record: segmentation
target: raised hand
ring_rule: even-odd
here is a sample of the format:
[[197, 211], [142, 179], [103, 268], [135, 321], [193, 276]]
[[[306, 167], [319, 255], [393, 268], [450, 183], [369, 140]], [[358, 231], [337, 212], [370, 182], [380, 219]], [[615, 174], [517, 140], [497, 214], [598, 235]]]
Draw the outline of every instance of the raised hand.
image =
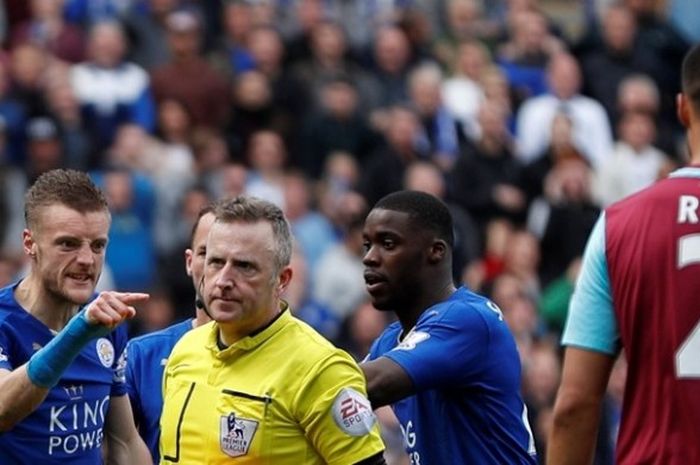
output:
[[100, 293], [98, 297], [89, 304], [86, 310], [85, 315], [86, 320], [91, 324], [96, 325], [101, 325], [113, 328], [125, 321], [132, 318], [136, 315], [136, 310], [133, 305], [134, 304], [147, 301], [150, 296], [146, 293], [119, 292], [113, 291], [105, 291]]

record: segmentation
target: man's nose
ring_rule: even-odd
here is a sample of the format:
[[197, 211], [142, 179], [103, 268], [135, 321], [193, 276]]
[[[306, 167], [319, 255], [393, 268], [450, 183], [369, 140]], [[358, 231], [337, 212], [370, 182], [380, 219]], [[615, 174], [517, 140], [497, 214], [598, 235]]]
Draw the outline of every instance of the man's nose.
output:
[[362, 259], [362, 263], [366, 266], [376, 266], [378, 263], [378, 258], [375, 246], [370, 246], [364, 253]]
[[79, 248], [77, 258], [78, 262], [84, 264], [92, 264], [94, 261], [94, 255], [92, 250], [87, 243]]
[[223, 289], [233, 287], [234, 285], [233, 271], [231, 266], [227, 263], [224, 267], [220, 269], [215, 278], [214, 282], [215, 286]]

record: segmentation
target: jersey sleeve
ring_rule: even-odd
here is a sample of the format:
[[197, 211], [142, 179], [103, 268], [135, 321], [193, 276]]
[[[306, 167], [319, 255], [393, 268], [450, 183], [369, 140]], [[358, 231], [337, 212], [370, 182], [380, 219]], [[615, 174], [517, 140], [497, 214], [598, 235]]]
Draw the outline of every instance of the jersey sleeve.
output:
[[370, 347], [369, 352], [365, 356], [361, 362], [362, 363], [368, 362], [374, 360], [379, 357], [379, 348], [380, 342], [383, 336], [383, 334], [378, 337], [378, 338], [374, 340]]
[[345, 465], [359, 462], [384, 450], [384, 445], [381, 439], [376, 417], [367, 398], [364, 377], [359, 367], [348, 354], [337, 352], [322, 361], [312, 370], [303, 384], [305, 388], [297, 395], [295, 415], [309, 440], [328, 465]]
[[620, 347], [620, 339], [612, 301], [611, 289], [606, 256], [605, 223], [605, 212], [598, 219], [589, 238], [584, 254], [582, 268], [571, 299], [568, 316], [562, 340], [563, 345], [572, 346], [612, 355], [616, 355]]
[[138, 379], [136, 372], [136, 366], [140, 359], [139, 355], [138, 344], [134, 344], [131, 340], [124, 350], [122, 355], [124, 359], [125, 369], [125, 384], [126, 392], [129, 398], [137, 426], [140, 422], [141, 417], [142, 419], [140, 397], [137, 383]]
[[0, 325], [0, 369], [3, 369], [11, 371], [15, 368], [13, 361], [11, 358], [12, 350], [12, 344], [7, 332], [7, 328], [5, 327], [5, 323]]
[[454, 304], [442, 313], [430, 316], [419, 322], [413, 330], [404, 338], [402, 342], [390, 351], [382, 354], [401, 366], [407, 373], [419, 391], [454, 385], [455, 381], [466, 382], [479, 370], [482, 362], [487, 353], [490, 339], [490, 330], [484, 316], [474, 309]]
[[112, 367], [113, 371], [113, 380], [110, 395], [113, 396], [121, 396], [127, 394], [126, 380], [125, 376], [126, 368], [126, 357], [124, 353], [128, 338], [127, 334], [127, 330], [125, 326], [121, 324], [116, 330], [111, 333], [115, 350], [115, 361]]

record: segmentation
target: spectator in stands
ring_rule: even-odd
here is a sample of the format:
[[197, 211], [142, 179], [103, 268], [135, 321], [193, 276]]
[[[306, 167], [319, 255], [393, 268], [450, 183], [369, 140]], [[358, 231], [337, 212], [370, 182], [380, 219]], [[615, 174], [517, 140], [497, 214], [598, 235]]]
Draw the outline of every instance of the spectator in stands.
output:
[[345, 75], [355, 87], [358, 99], [358, 107], [364, 111], [376, 107], [380, 99], [378, 83], [370, 74], [353, 62], [347, 43], [346, 33], [341, 22], [325, 20], [314, 25], [310, 32], [311, 57], [296, 64], [293, 69], [296, 76], [306, 87], [305, 94], [310, 96], [312, 106], [317, 108], [323, 104], [321, 90], [326, 82], [338, 75]]
[[581, 59], [581, 64], [584, 81], [583, 87], [585, 94], [599, 101], [605, 108], [611, 120], [616, 121], [619, 115], [616, 111], [617, 95], [620, 84], [629, 76], [641, 73], [650, 74], [660, 65], [656, 58], [645, 49], [641, 47], [637, 40], [637, 27], [636, 18], [630, 10], [621, 4], [613, 4], [607, 8], [602, 19], [602, 43], [593, 47]]
[[316, 266], [319, 260], [327, 250], [338, 242], [338, 237], [330, 220], [315, 208], [315, 193], [306, 175], [301, 171], [294, 170], [285, 174], [284, 181], [284, 213], [290, 223], [291, 229], [300, 252], [303, 256], [306, 263], [305, 267], [311, 276], [315, 275]]
[[350, 75], [329, 75], [323, 83], [319, 83], [320, 87], [320, 107], [314, 111], [310, 111], [304, 125], [300, 140], [301, 149], [299, 153], [298, 165], [313, 178], [318, 178], [321, 174], [325, 161], [333, 151], [342, 151], [352, 154], [359, 163], [363, 163], [380, 143], [379, 135], [370, 127], [359, 107], [359, 97], [357, 88]]
[[577, 143], [573, 137], [573, 122], [567, 113], [562, 112], [557, 114], [552, 121], [550, 143], [543, 155], [538, 157], [523, 168], [523, 176], [522, 185], [529, 201], [531, 201], [542, 195], [546, 177], [559, 164], [568, 160], [575, 159], [585, 160], [582, 150], [576, 145]]
[[178, 7], [178, 0], [142, 0], [142, 8], [134, 7], [125, 15], [124, 21], [128, 35], [131, 39], [131, 44], [128, 56], [130, 60], [143, 67], [150, 72], [155, 68], [166, 64], [171, 58], [171, 53], [167, 37], [166, 25], [168, 16]]
[[215, 128], [220, 128], [226, 120], [228, 108], [228, 99], [221, 96], [228, 95], [228, 86], [223, 76], [200, 56], [201, 36], [201, 22], [194, 13], [186, 11], [177, 11], [168, 15], [166, 22], [168, 43], [172, 57], [171, 61], [154, 70], [152, 74], [152, 88], [157, 101], [172, 98], [181, 101], [191, 110], [194, 124]]
[[287, 58], [290, 64], [296, 64], [310, 59], [312, 54], [312, 47], [311, 43], [312, 31], [317, 24], [327, 19], [326, 3], [322, 0], [298, 0], [293, 2], [294, 14], [289, 28], [292, 31], [289, 33]]
[[252, 8], [251, 2], [244, 0], [228, 0], [223, 3], [221, 15], [221, 20], [223, 24], [223, 33], [218, 42], [213, 58], [219, 67], [226, 71], [228, 75], [232, 77], [255, 68], [254, 60], [247, 46], [248, 36], [253, 27]]
[[314, 271], [313, 297], [317, 301], [328, 308], [341, 320], [349, 317], [359, 304], [366, 299], [366, 294], [364, 282], [362, 275], [363, 271], [362, 258], [364, 252], [362, 234], [362, 228], [367, 210], [367, 205], [364, 198], [358, 194], [350, 192], [344, 195], [338, 206], [342, 220], [341, 239], [339, 243], [330, 247], [326, 251], [319, 259]]
[[271, 130], [263, 130], [252, 134], [250, 144], [247, 153], [247, 160], [250, 167], [246, 185], [246, 194], [270, 201], [284, 210], [284, 177], [287, 160], [287, 149], [280, 135]]
[[225, 131], [230, 152], [236, 154], [242, 154], [246, 152], [252, 134], [258, 131], [268, 129], [274, 130], [287, 138], [293, 125], [292, 120], [295, 116], [279, 106], [274, 100], [273, 90], [268, 77], [260, 71], [254, 69], [242, 72], [234, 80], [232, 92], [232, 104], [228, 123]]
[[65, 154], [65, 166], [72, 169], [83, 170], [88, 169], [90, 153], [92, 149], [91, 143], [92, 141], [85, 127], [80, 107], [69, 78], [69, 69], [65, 69], [53, 75], [46, 83], [45, 96], [47, 106], [49, 113], [59, 128]]
[[106, 263], [111, 269], [116, 288], [124, 291], [149, 289], [154, 283], [156, 267], [156, 256], [153, 238], [153, 225], [155, 209], [154, 191], [151, 181], [143, 175], [135, 174], [123, 169], [111, 169], [107, 171], [94, 174], [96, 184], [103, 187], [112, 218], [109, 234], [110, 250], [106, 257]]
[[27, 188], [27, 181], [25, 173], [17, 167], [9, 163], [8, 157], [9, 155], [7, 146], [8, 132], [4, 120], [0, 119], [0, 254], [9, 257], [20, 257], [22, 253], [22, 245], [21, 238], [25, 223], [24, 218], [24, 194]]
[[438, 66], [427, 62], [413, 69], [408, 78], [410, 102], [416, 110], [422, 126], [419, 142], [421, 149], [429, 154], [429, 158], [442, 168], [445, 172], [449, 171], [454, 164], [460, 151], [460, 144], [464, 139], [464, 131], [462, 127], [447, 109], [443, 102], [441, 93], [442, 83], [442, 73]]
[[45, 51], [33, 43], [23, 43], [12, 49], [10, 57], [11, 94], [22, 106], [26, 115], [30, 117], [45, 114], [47, 111], [44, 96], [45, 85], [50, 69], [61, 65]]
[[492, 218], [503, 216], [514, 221], [523, 221], [527, 206], [526, 197], [520, 187], [521, 177], [521, 165], [514, 157], [506, 125], [506, 115], [501, 106], [495, 102], [487, 101], [482, 104], [479, 114], [480, 134], [479, 138], [466, 144], [462, 152], [450, 174], [450, 188], [454, 201], [467, 210], [482, 228]]
[[682, 129], [676, 118], [668, 119], [661, 114], [661, 99], [658, 87], [652, 78], [646, 75], [634, 74], [624, 79], [618, 87], [616, 101], [616, 116], [613, 121], [616, 128], [620, 128], [619, 121], [623, 114], [640, 112], [648, 114], [653, 119], [656, 129], [656, 137], [653, 144], [675, 161], [681, 163], [685, 161], [682, 155], [682, 149], [684, 145]]
[[442, 87], [442, 96], [445, 105], [453, 117], [457, 119], [468, 137], [475, 137], [477, 132], [477, 116], [478, 110], [485, 97], [481, 80], [485, 71], [491, 64], [491, 57], [485, 46], [477, 41], [467, 41], [459, 45], [451, 76], [444, 80]]
[[531, 232], [537, 236], [542, 250], [542, 258], [539, 269], [539, 273], [544, 285], [563, 275], [574, 260], [578, 259], [582, 254], [589, 235], [599, 215], [600, 210], [593, 197], [592, 174], [590, 168], [583, 160], [575, 158], [560, 161], [550, 172], [545, 180], [546, 186], [544, 196], [536, 201], [530, 211], [528, 226]]
[[4, 143], [3, 150], [3, 154], [4, 162], [17, 165], [21, 164], [23, 152], [24, 131], [27, 117], [27, 108], [13, 95], [10, 71], [8, 65], [5, 61], [0, 60], [0, 116], [2, 119]]
[[547, 69], [547, 75], [550, 92], [546, 94], [526, 100], [518, 112], [516, 129], [517, 133], [517, 155], [525, 163], [531, 162], [543, 154], [550, 141], [551, 135], [551, 123], [556, 114], [563, 111], [569, 115], [573, 123], [574, 139], [593, 168], [597, 169], [611, 152], [612, 144], [612, 133], [607, 115], [599, 102], [579, 94], [581, 79], [579, 67], [574, 57], [561, 52], [551, 59]]
[[527, 230], [521, 229], [513, 232], [510, 237], [506, 247], [504, 258], [504, 271], [511, 274], [520, 280], [524, 287], [525, 294], [530, 298], [535, 301], [539, 298], [540, 292], [540, 279], [538, 273], [538, 269], [541, 258], [540, 244], [535, 236]]
[[661, 111], [664, 116], [672, 120], [675, 116], [675, 96], [680, 90], [680, 77], [681, 63], [685, 54], [689, 49], [689, 44], [674, 25], [657, 10], [657, 2], [653, 0], [623, 0], [624, 4], [632, 11], [636, 18], [638, 26], [638, 38], [641, 48], [647, 53], [653, 56], [659, 63], [651, 74], [661, 91], [662, 98], [661, 105]]
[[27, 144], [26, 145], [26, 161], [24, 168], [27, 176], [29, 186], [42, 174], [48, 171], [64, 166], [65, 160], [65, 156], [61, 139], [57, 126], [54, 120], [45, 116], [38, 116], [28, 121], [26, 129]]
[[30, 0], [31, 18], [15, 27], [10, 38], [11, 49], [20, 44], [31, 43], [45, 50], [60, 59], [74, 63], [81, 61], [84, 55], [84, 35], [79, 27], [65, 22], [63, 16], [63, 0]]
[[298, 116], [305, 114], [311, 106], [304, 86], [285, 64], [286, 46], [278, 30], [270, 25], [258, 25], [249, 33], [247, 44], [255, 64], [255, 68], [266, 76], [272, 89], [272, 101], [275, 108], [290, 118], [286, 119], [287, 124], [284, 131], [288, 145], [293, 151], [297, 143], [296, 137], [300, 123], [303, 119]]
[[655, 138], [655, 130], [654, 123], [650, 116], [644, 113], [628, 113], [621, 118], [619, 133], [620, 138], [616, 143], [613, 152], [601, 167], [597, 174], [596, 187], [596, 196], [600, 204], [605, 207], [652, 184], [662, 178], [672, 170], [670, 161], [667, 156], [652, 144]]
[[407, 76], [412, 64], [413, 58], [408, 39], [404, 32], [396, 26], [387, 26], [379, 27], [375, 32], [373, 43], [373, 66], [370, 70], [378, 80], [380, 88], [380, 100], [370, 116], [372, 125], [380, 130], [386, 128], [389, 114], [386, 110], [395, 105], [404, 103], [408, 98]]
[[310, 278], [313, 273], [309, 270], [304, 254], [298, 247], [293, 247], [290, 265], [294, 274], [294, 279], [289, 284], [283, 296], [296, 317], [306, 322], [325, 337], [331, 341], [337, 340], [341, 327], [342, 319], [325, 305], [317, 301], [312, 294], [312, 284]]
[[128, 123], [135, 124], [150, 132], [155, 128], [155, 108], [150, 89], [149, 75], [138, 65], [124, 61], [126, 50], [126, 38], [120, 25], [115, 22], [102, 22], [92, 26], [88, 38], [88, 51], [89, 61], [73, 66], [71, 73], [71, 82], [74, 93], [81, 107], [83, 125], [91, 137], [92, 155], [87, 167], [94, 168], [102, 165], [101, 154], [112, 142], [119, 125]]
[[402, 106], [394, 106], [389, 110], [384, 137], [386, 143], [378, 148], [368, 159], [362, 168], [358, 188], [369, 204], [373, 204], [383, 196], [394, 191], [401, 189], [406, 168], [414, 161], [421, 159], [427, 159], [428, 154], [417, 144], [421, 133], [420, 121], [416, 113], [412, 109]]
[[489, 40], [493, 29], [483, 17], [483, 5], [477, 0], [446, 0], [444, 8], [444, 26], [441, 34], [436, 37], [434, 48], [434, 54], [443, 66], [450, 67], [460, 53], [459, 49], [464, 42], [483, 42], [483, 38]]
[[524, 10], [514, 14], [509, 25], [510, 31], [510, 40], [501, 46], [496, 55], [496, 61], [504, 72], [514, 93], [518, 103], [530, 97], [541, 95], [547, 91], [546, 67], [553, 55], [563, 50], [563, 43], [549, 32], [546, 17], [537, 10]]

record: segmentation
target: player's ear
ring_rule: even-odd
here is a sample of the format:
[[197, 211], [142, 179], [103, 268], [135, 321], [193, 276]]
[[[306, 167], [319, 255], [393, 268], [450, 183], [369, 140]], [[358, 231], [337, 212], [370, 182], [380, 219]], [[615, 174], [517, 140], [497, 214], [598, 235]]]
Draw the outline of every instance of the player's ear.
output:
[[185, 262], [186, 272], [187, 276], [192, 276], [192, 268], [193, 252], [190, 248], [186, 249], [184, 254], [185, 256]]
[[36, 255], [37, 251], [37, 246], [35, 240], [34, 240], [32, 231], [28, 229], [24, 229], [22, 234], [22, 238], [23, 248], [24, 253], [33, 259]]
[[432, 244], [429, 252], [428, 259], [429, 264], [436, 264], [442, 261], [445, 257], [447, 250], [447, 244], [442, 240], [435, 240]]
[[690, 126], [690, 104], [686, 96], [682, 93], [678, 93], [676, 97], [676, 104], [677, 116], [682, 125], [687, 128]]

